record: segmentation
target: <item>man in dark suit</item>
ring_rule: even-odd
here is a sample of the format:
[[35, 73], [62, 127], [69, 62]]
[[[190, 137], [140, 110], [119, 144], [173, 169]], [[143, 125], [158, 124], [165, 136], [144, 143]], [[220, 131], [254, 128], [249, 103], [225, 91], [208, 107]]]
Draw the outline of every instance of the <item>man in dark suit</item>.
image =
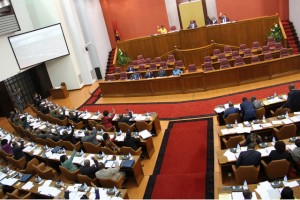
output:
[[234, 107], [235, 106], [231, 103], [233, 102], [229, 102], [229, 108], [226, 109], [223, 116], [224, 119], [227, 118], [228, 115], [230, 114], [239, 113], [239, 109]]
[[157, 77], [162, 77], [166, 76], [166, 71], [161, 67], [160, 67], [158, 72]]
[[244, 97], [242, 99], [243, 102], [240, 105], [242, 116], [243, 121], [248, 121], [255, 120], [256, 118], [256, 110], [252, 102], [246, 99], [248, 98]]
[[153, 72], [149, 69], [147, 69], [146, 74], [145, 72], [144, 78], [153, 78], [154, 76]]
[[70, 121], [71, 119], [74, 123], [78, 123], [82, 121], [79, 119], [79, 114], [77, 110], [77, 112], [71, 111], [69, 113], [69, 117], [68, 117]]
[[300, 90], [295, 90], [295, 86], [294, 84], [290, 84], [289, 86], [289, 90], [290, 92], [288, 94], [287, 101], [283, 106], [283, 108], [290, 108], [292, 113], [293, 112], [300, 111]]
[[228, 17], [227, 18], [226, 14], [220, 13], [219, 19], [222, 21], [219, 23], [226, 23], [230, 21]]
[[67, 124], [67, 127], [71, 127], [72, 131], [71, 129], [71, 133], [68, 133], [67, 129], [66, 131], [65, 129], [62, 133], [61, 139], [64, 141], [69, 141], [74, 144], [76, 143], [76, 138], [72, 135], [74, 135], [74, 125], [73, 127], [70, 123], [68, 126]]
[[131, 80], [137, 80], [141, 79], [141, 78], [140, 74], [136, 71], [134, 71], [134, 72], [131, 76]]
[[128, 114], [128, 116], [125, 116], [121, 113], [120, 112], [118, 122], [123, 122], [129, 125], [129, 126], [133, 123], [129, 121], [131, 118]]
[[96, 173], [99, 169], [99, 164], [96, 158], [95, 160], [95, 157], [92, 157], [93, 162], [94, 160], [94, 165], [91, 166], [90, 164], [90, 160], [88, 160], [88, 159], [84, 161], [84, 165], [79, 167], [80, 171], [80, 174], [85, 175], [91, 178], [92, 179], [96, 178], [95, 172]]
[[14, 159], [17, 160], [18, 160], [24, 157], [25, 155], [23, 151], [24, 147], [24, 141], [20, 141], [20, 145], [21, 144], [20, 146], [17, 142], [13, 142], [12, 146], [14, 147], [12, 148], [13, 150]]
[[124, 140], [124, 146], [129, 147], [130, 147], [134, 150], [137, 150], [139, 148], [140, 140], [141, 139], [133, 137], [131, 136], [131, 132], [129, 129], [126, 133], [126, 136]]
[[129, 65], [126, 71], [127, 72], [134, 72], [135, 70], [133, 66], [134, 65]]
[[89, 142], [95, 145], [98, 145], [99, 143], [96, 138], [97, 134], [97, 131], [95, 127], [93, 127], [93, 130], [91, 134], [90, 134], [88, 130], [87, 130], [84, 132], [85, 136], [81, 138], [81, 141], [84, 142]]
[[251, 142], [248, 146], [247, 151], [241, 152], [237, 160], [236, 166], [238, 167], [241, 166], [248, 166], [252, 165], [257, 166], [260, 164], [261, 158], [261, 153], [257, 151], [254, 150], [254, 144], [252, 143]]

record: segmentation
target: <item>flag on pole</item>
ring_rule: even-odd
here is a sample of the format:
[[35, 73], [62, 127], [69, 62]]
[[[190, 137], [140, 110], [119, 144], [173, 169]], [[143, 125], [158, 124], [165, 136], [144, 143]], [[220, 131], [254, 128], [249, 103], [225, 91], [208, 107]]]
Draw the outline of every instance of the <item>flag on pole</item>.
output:
[[116, 41], [120, 41], [121, 39], [120, 34], [118, 30], [116, 19], [114, 19], [113, 24], [113, 29]]

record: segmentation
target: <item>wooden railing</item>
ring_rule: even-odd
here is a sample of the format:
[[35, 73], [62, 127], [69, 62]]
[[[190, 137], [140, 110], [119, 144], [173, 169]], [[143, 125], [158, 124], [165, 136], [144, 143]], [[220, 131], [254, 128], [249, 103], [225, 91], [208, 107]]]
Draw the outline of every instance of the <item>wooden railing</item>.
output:
[[284, 47], [287, 47], [287, 37], [284, 29], [280, 18], [279, 19], [279, 25], [282, 33], [283, 39], [282, 38], [282, 43]]

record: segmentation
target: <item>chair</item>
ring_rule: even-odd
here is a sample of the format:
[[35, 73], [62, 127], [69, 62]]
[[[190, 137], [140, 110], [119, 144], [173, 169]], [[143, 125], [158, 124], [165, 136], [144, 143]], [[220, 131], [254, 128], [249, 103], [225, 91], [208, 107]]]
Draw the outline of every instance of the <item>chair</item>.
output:
[[254, 165], [248, 166], [241, 166], [237, 168], [235, 165], [232, 165], [232, 170], [233, 170], [236, 182], [236, 184], [240, 185], [244, 183], [245, 179], [246, 180], [248, 184], [252, 184], [257, 183], [258, 175], [260, 170], [260, 166], [259, 164], [256, 168]]
[[85, 126], [84, 125], [83, 121], [81, 121], [77, 123], [73, 122], [75, 121], [69, 120], [69, 123], [72, 123], [75, 129], [81, 129]]
[[7, 157], [7, 161], [13, 165], [15, 169], [22, 170], [20, 169], [24, 169], [24, 166], [25, 168], [27, 162], [26, 161], [25, 156], [23, 157], [18, 160], [16, 160], [12, 157]]
[[135, 124], [133, 124], [129, 126], [127, 123], [123, 122], [118, 122], [118, 126], [121, 131], [123, 132], [127, 132], [127, 130], [131, 130], [129, 131], [133, 132], [135, 131]]
[[81, 148], [81, 144], [79, 140], [76, 144], [74, 144], [69, 141], [62, 141], [62, 145], [66, 150], [73, 151], [71, 150], [76, 149], [76, 151], [79, 151]]
[[112, 132], [113, 130], [113, 126], [109, 128], [105, 128], [102, 124], [96, 124], [95, 128], [100, 131], [101, 130], [103, 130], [105, 132]]
[[234, 59], [240, 56], [238, 52], [239, 51], [233, 51], [232, 54], [232, 59]]
[[17, 189], [15, 189], [12, 193], [8, 192], [5, 194], [7, 194], [7, 198], [10, 199], [29, 199], [31, 198], [31, 194], [33, 193], [29, 192], [21, 191]]
[[280, 42], [276, 42], [275, 45], [275, 50], [277, 51], [281, 51], [279, 50], [283, 49], [282, 43]]
[[231, 54], [232, 52], [232, 50], [230, 46], [225, 46], [224, 49], [224, 53], [227, 54]]
[[261, 162], [265, 170], [265, 172], [269, 179], [275, 179], [284, 177], [288, 172], [290, 164], [286, 159], [281, 159], [283, 160], [275, 160], [271, 161], [268, 165], [263, 159]]
[[280, 57], [284, 57], [289, 56], [289, 53], [287, 48], [282, 48], [280, 51]]
[[98, 178], [98, 180], [102, 187], [107, 188], [114, 188], [114, 187], [118, 188], [122, 188], [123, 182], [124, 184], [124, 180], [123, 176], [119, 176], [117, 180], [108, 179]]
[[225, 54], [226, 53], [222, 53], [218, 54], [217, 58], [218, 56], [218, 61], [221, 61], [222, 59], [226, 59]]
[[149, 122], [151, 123], [148, 123], [144, 121], [136, 121], [136, 128], [137, 128], [139, 132], [144, 130], [148, 130], [150, 132], [152, 131], [153, 125], [152, 127], [153, 121]]
[[266, 42], [275, 42], [274, 38], [271, 36], [272, 37], [268, 37], [268, 41]]
[[176, 62], [176, 66], [180, 67], [184, 67], [184, 64], [182, 60], [177, 60]]
[[270, 51], [274, 51], [275, 50], [276, 42], [274, 41], [269, 41], [271, 42], [267, 42], [267, 45]]
[[128, 78], [127, 73], [125, 72], [121, 72], [120, 75], [120, 80], [127, 80]]
[[176, 63], [174, 62], [176, 61], [175, 58], [173, 54], [169, 54], [167, 59], [167, 63], [170, 64]]
[[174, 25], [173, 24], [170, 28], [170, 31], [176, 31], [177, 29], [178, 28]]
[[295, 124], [286, 124], [288, 125], [283, 125], [280, 129], [279, 131], [277, 128], [273, 127], [274, 133], [277, 139], [280, 140], [287, 139], [293, 137], [297, 136], [296, 135], [296, 132], [297, 128]]
[[7, 161], [8, 156], [9, 157], [13, 157], [13, 154], [8, 154], [4, 151], [1, 149], [0, 150], [0, 157], [5, 161]]
[[252, 53], [250, 48], [248, 48], [244, 50], [244, 57], [251, 56], [252, 56]]
[[158, 63], [162, 62], [161, 57], [157, 57], [154, 59], [155, 63], [160, 64]]
[[47, 144], [47, 145], [51, 147], [62, 146], [62, 140], [60, 140], [56, 142], [49, 138], [46, 138]]
[[96, 183], [98, 182], [97, 178], [92, 179], [88, 176], [87, 175], [77, 174], [77, 178], [80, 183], [83, 184], [85, 183], [86, 184], [89, 186], [92, 186], [91, 182], [92, 183], [94, 183], [96, 185], [100, 185]]
[[107, 75], [107, 80], [110, 81], [114, 81], [115, 79], [114, 75], [110, 74]]
[[52, 179], [56, 176], [57, 176], [56, 170], [54, 170], [54, 169], [50, 167], [45, 165], [44, 163], [41, 163], [37, 166], [33, 166], [33, 168], [34, 168], [37, 175], [44, 179]]
[[145, 63], [145, 64], [149, 65], [152, 61], [151, 58], [146, 58]]
[[275, 110], [275, 112], [272, 110], [270, 110], [271, 113], [273, 117], [286, 114], [286, 112], [291, 113], [291, 110], [288, 108], [279, 108]]
[[237, 144], [240, 144], [244, 142], [245, 140], [245, 139], [244, 135], [239, 135], [237, 136], [232, 136], [227, 139], [226, 138], [222, 138], [222, 142], [223, 141], [226, 148], [226, 149], [233, 148], [237, 147]]
[[158, 64], [160, 64], [160, 68], [161, 67], [164, 69], [168, 69], [168, 67], [165, 61], [162, 61]]
[[106, 154], [113, 155], [118, 155], [118, 152], [117, 151], [113, 151], [107, 147], [105, 146], [106, 147], [101, 147], [101, 151]]
[[121, 68], [119, 67], [115, 67], [115, 73], [121, 73]]
[[137, 60], [137, 64], [140, 65], [145, 64], [145, 60], [143, 59], [139, 60]]
[[188, 67], [188, 72], [196, 72], [197, 70], [196, 65], [194, 64], [190, 64]]
[[268, 53], [264, 54], [264, 61], [268, 60], [272, 60], [273, 58], [272, 54], [271, 53]]
[[251, 57], [251, 63], [256, 63], [260, 62], [260, 60], [258, 56], [255, 55]]
[[214, 69], [211, 62], [205, 62], [203, 68], [204, 66], [204, 71], [210, 71], [214, 70]]
[[137, 58], [137, 60], [144, 60], [144, 56], [142, 55], [138, 55]]
[[247, 48], [246, 44], [241, 44], [240, 47], [240, 51], [239, 49], [240, 53], [243, 53], [246, 48], [247, 50]]
[[36, 137], [34, 141], [35, 142], [38, 144], [43, 145], [43, 146], [47, 145], [47, 141], [41, 138]]
[[230, 67], [229, 63], [227, 59], [222, 59], [220, 62], [220, 69], [226, 69]]
[[262, 119], [265, 114], [266, 110], [265, 111], [265, 107], [262, 107], [256, 110], [256, 115], [257, 119]]
[[97, 154], [100, 152], [101, 152], [101, 143], [97, 144], [99, 145], [94, 145], [93, 143], [89, 142], [83, 142], [83, 146], [85, 150], [86, 153], [90, 153]]
[[214, 49], [213, 51], [213, 55], [216, 56], [217, 56], [221, 53], [220, 49]]
[[124, 155], [128, 155], [130, 153], [131, 155], [135, 155], [140, 156], [142, 155], [142, 147], [141, 147], [136, 150], [134, 150], [130, 147], [122, 146], [121, 149], [121, 154]]
[[205, 56], [204, 58], [204, 62], [212, 62], [211, 57], [209, 56]]
[[137, 60], [133, 60], [132, 63], [133, 66], [137, 66], [138, 65], [138, 61]]
[[145, 65], [144, 64], [140, 64], [139, 67], [139, 71], [146, 71]]
[[270, 50], [268, 46], [263, 46], [262, 49], [262, 53], [269, 53]]
[[225, 123], [228, 124], [234, 124], [236, 119], [239, 124], [242, 120], [241, 119], [241, 115], [238, 113], [232, 113], [234, 114], [230, 114], [225, 118], [224, 119]]
[[150, 63], [150, 70], [157, 70], [157, 67], [155, 63]]
[[[96, 127], [96, 125], [98, 122], [94, 120], [88, 120], [88, 124], [91, 130], [93, 127]], [[101, 122], [100, 123], [101, 125]]]
[[239, 56], [237, 57], [236, 57], [234, 62], [234, 66], [240, 66], [245, 65], [245, 63], [243, 59], [243, 57]]
[[32, 159], [27, 163], [26, 168], [19, 171], [19, 172], [27, 174], [33, 174], [37, 173], [35, 171], [34, 165], [35, 166], [39, 165], [39, 161], [35, 158]]
[[257, 51], [261, 49], [261, 47], [258, 41], [254, 41], [256, 42], [253, 42], [252, 46], [252, 50], [253, 50]]
[[73, 172], [71, 172], [67, 169], [64, 167], [60, 165], [59, 164], [59, 168], [61, 172], [60, 177], [60, 179], [64, 182], [71, 183], [75, 183], [77, 180], [77, 174], [79, 174], [80, 170], [78, 169]]

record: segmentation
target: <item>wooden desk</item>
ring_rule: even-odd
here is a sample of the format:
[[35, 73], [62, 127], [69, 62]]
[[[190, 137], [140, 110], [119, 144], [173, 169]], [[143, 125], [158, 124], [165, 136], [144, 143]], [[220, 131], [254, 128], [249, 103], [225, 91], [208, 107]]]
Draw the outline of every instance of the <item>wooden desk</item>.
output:
[[247, 64], [243, 66], [235, 67], [231, 67], [227, 69], [223, 69], [206, 72], [201, 71], [197, 72], [183, 74], [175, 77], [168, 77], [127, 81], [100, 81], [99, 86], [104, 97], [117, 97], [140, 96], [162, 95], [171, 94], [180, 94], [199, 91], [210, 90], [233, 86], [265, 80], [267, 80], [290, 74], [298, 73], [300, 70], [300, 54], [261, 62], [253, 64]]
[[53, 99], [63, 99], [68, 97], [69, 95], [68, 90], [67, 92], [66, 86], [62, 86], [58, 87], [51, 89], [50, 90], [51, 95]]

